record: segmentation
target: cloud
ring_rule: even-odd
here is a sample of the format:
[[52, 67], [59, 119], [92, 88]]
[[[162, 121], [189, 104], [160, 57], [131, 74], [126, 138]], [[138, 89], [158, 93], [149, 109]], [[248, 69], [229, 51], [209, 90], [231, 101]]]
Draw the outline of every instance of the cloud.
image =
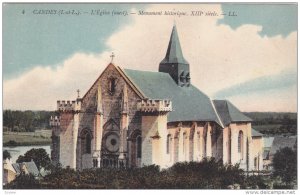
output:
[[235, 29], [240, 26], [246, 24], [250, 24], [261, 25], [262, 27], [261, 31], [258, 33], [262, 36], [269, 36], [281, 35], [286, 36], [290, 33], [297, 30], [297, 3], [283, 4], [250, 4], [252, 5], [246, 4], [226, 4], [226, 3], [221, 5], [224, 13], [234, 12], [239, 17], [234, 17], [226, 15], [224, 18], [218, 21], [220, 23], [229, 25], [231, 28]]
[[[158, 71], [159, 62], [164, 58], [173, 24], [175, 19], [184, 56], [190, 64], [192, 83], [204, 92], [211, 96], [218, 91], [255, 79], [279, 74], [287, 69], [296, 72], [297, 64], [297, 33], [293, 32], [284, 38], [280, 36], [268, 37], [262, 37], [258, 34], [262, 27], [254, 25], [243, 25], [234, 30], [226, 25], [216, 23], [222, 16], [212, 17], [203, 17], [189, 16], [185, 17], [165, 16], [145, 16], [133, 15], [130, 23], [117, 32], [111, 35], [106, 42], [108, 50], [99, 54], [91, 54], [79, 53], [64, 61], [54, 69], [37, 67], [17, 78], [4, 81], [4, 108], [23, 109], [55, 109], [55, 103], [57, 99], [70, 98], [76, 98], [76, 89], [86, 92], [108, 63], [110, 50], [116, 53], [115, 64], [124, 68]], [[221, 6], [215, 4], [211, 5], [203, 4], [192, 5], [159, 4], [150, 6], [144, 11], [185, 11], [189, 14], [191, 10], [214, 11], [221, 14]], [[265, 94], [264, 99], [269, 99], [274, 97]], [[296, 94], [288, 97], [296, 100]], [[234, 104], [241, 100], [233, 99]], [[253, 103], [258, 99], [252, 99]], [[272, 111], [272, 105], [268, 109]]]
[[45, 67], [36, 67], [26, 73], [15, 79], [11, 79], [7, 81], [4, 81], [3, 88], [3, 94], [4, 109], [41, 110], [43, 109], [48, 110], [55, 110], [56, 108], [55, 101], [61, 99], [72, 100], [76, 98], [76, 90], [81, 88], [82, 94], [94, 82], [96, 78], [102, 71], [107, 63], [104, 56], [109, 56], [109, 53], [105, 52], [97, 55], [93, 54], [88, 54], [78, 53], [66, 60], [55, 68]]
[[265, 76], [238, 84], [225, 89], [223, 89], [219, 91], [214, 94], [214, 97], [219, 98], [223, 98], [235, 96], [240, 95], [245, 95], [253, 93], [258, 93], [262, 91], [266, 92], [270, 90], [275, 90], [279, 91], [286, 88], [297, 85], [297, 73], [293, 71], [286, 71], [278, 74], [277, 75]]
[[240, 110], [252, 112], [253, 111], [258, 111], [265, 112], [269, 111], [276, 112], [297, 112], [297, 85], [293, 85], [288, 87], [280, 89], [281, 90], [275, 89], [264, 91], [260, 91], [256, 93], [238, 95], [229, 97], [226, 99], [228, 99], [236, 105]]

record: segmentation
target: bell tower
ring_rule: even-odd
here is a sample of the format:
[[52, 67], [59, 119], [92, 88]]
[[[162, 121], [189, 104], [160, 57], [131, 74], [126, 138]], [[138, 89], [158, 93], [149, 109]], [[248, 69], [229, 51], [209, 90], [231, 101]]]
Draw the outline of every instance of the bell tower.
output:
[[169, 43], [165, 58], [160, 62], [159, 67], [159, 72], [163, 72], [171, 74], [170, 75], [177, 84], [178, 86], [185, 87], [189, 87], [190, 85], [190, 75], [189, 64], [185, 59], [182, 52], [181, 47], [178, 36], [176, 25], [174, 24], [169, 42]]

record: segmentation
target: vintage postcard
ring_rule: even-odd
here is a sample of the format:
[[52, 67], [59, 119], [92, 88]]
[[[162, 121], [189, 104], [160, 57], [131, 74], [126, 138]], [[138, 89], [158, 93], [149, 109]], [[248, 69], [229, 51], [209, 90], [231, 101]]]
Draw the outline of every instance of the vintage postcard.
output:
[[297, 31], [298, 3], [150, 3], [2, 3], [3, 59], [3, 190], [30, 189], [50, 190], [55, 189], [201, 189], [268, 190], [284, 189], [285, 194], [293, 194], [297, 188]]

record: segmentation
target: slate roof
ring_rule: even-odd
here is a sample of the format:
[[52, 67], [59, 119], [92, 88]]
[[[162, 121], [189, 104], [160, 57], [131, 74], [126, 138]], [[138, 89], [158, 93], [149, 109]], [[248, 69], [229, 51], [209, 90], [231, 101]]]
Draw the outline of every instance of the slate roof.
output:
[[20, 165], [25, 164], [26, 167], [29, 173], [35, 175], [33, 176], [38, 176], [39, 174], [38, 168], [37, 168], [36, 164], [32, 161], [28, 162], [18, 163], [13, 163], [12, 165], [18, 175], [19, 174], [21, 173]]
[[264, 135], [254, 129], [252, 127], [251, 131], [252, 137], [261, 137]]
[[159, 72], [141, 71], [128, 69], [124, 69], [124, 72], [135, 85], [147, 98], [152, 99], [168, 99], [172, 101], [173, 111], [169, 113], [168, 118], [168, 122], [183, 121], [212, 121], [222, 126], [221, 122], [218, 118], [217, 114], [214, 109], [212, 102], [208, 96], [192, 85], [188, 87], [181, 87], [177, 85], [168, 73]]
[[175, 63], [188, 64], [188, 63], [183, 56], [182, 50], [181, 49], [180, 42], [178, 36], [176, 25], [174, 25], [172, 31], [168, 46], [167, 52], [165, 57], [161, 62], [161, 63], [166, 64], [173, 64]]
[[33, 174], [34, 176], [38, 176], [39, 174], [38, 168], [37, 168], [36, 164], [32, 161], [30, 162], [25, 162], [27, 168], [29, 173]]
[[17, 163], [13, 163], [12, 165], [15, 170], [18, 176], [20, 173], [21, 173], [19, 164]]
[[271, 148], [274, 138], [275, 137], [264, 137], [263, 139], [264, 143], [264, 147], [267, 148]]
[[292, 149], [295, 149], [296, 145], [297, 139], [296, 137], [283, 137], [279, 136], [281, 137], [274, 137], [274, 138], [271, 148], [270, 152], [270, 156], [273, 156], [276, 152], [282, 148], [288, 147]]
[[213, 102], [217, 111], [218, 114], [224, 125], [225, 126], [226, 126], [233, 122], [251, 122], [252, 120], [237, 109], [232, 103], [227, 100], [213, 100]]

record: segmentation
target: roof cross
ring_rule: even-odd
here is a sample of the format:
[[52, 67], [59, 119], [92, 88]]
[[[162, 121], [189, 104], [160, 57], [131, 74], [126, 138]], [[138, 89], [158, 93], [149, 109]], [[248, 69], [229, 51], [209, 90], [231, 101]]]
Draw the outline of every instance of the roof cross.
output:
[[80, 98], [80, 90], [78, 89], [77, 88], [78, 98]]
[[112, 63], [115, 56], [113, 52], [112, 53], [110, 56], [111, 58], [111, 63]]

